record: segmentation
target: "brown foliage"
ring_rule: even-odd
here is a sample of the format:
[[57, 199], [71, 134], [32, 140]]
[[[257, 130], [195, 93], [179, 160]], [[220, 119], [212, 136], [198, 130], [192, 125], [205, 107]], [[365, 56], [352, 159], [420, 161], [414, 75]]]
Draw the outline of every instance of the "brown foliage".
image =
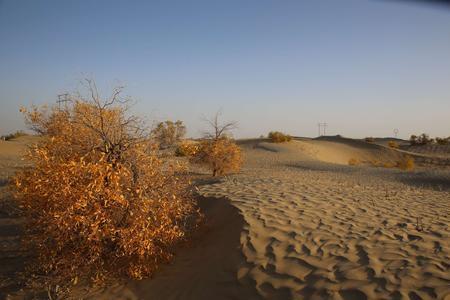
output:
[[199, 144], [193, 142], [183, 141], [178, 146], [175, 151], [175, 155], [178, 156], [183, 157], [187, 156], [188, 157], [193, 157], [199, 150]]
[[64, 283], [86, 277], [100, 283], [104, 278], [126, 275], [135, 278], [150, 276], [160, 263], [170, 260], [174, 246], [185, 237], [197, 219], [198, 213], [187, 189], [187, 183], [175, 176], [176, 166], [166, 164], [157, 157], [155, 147], [148, 142], [138, 120], [133, 117], [129, 118], [125, 116], [126, 107], [116, 98], [120, 91], [109, 100], [101, 101], [89, 81], [93, 99], [76, 99], [62, 110], [54, 108], [44, 110], [34, 107], [31, 111], [23, 110], [27, 121], [39, 132], [48, 136], [28, 152], [28, 157], [34, 164], [15, 175], [16, 197], [23, 207], [27, 216], [31, 244], [37, 249], [39, 260], [38, 269], [49, 275], [53, 282]]
[[272, 132], [269, 132], [268, 137], [273, 143], [279, 143], [288, 142], [292, 140], [291, 136], [283, 133], [281, 132], [276, 131]]
[[232, 139], [224, 137], [216, 140], [205, 140], [201, 142], [197, 152], [193, 158], [194, 161], [205, 165], [212, 171], [212, 175], [215, 176], [239, 171], [242, 164], [241, 150]]
[[212, 175], [215, 176], [239, 171], [242, 164], [242, 159], [241, 150], [230, 136], [230, 131], [237, 127], [237, 123], [233, 121], [224, 123], [220, 122], [221, 111], [219, 110], [211, 119], [204, 118], [204, 121], [209, 125], [210, 129], [204, 133], [205, 138], [195, 149], [192, 161], [198, 163], [205, 165], [212, 171]]
[[372, 137], [367, 137], [366, 136], [365, 141], [369, 143], [374, 143], [375, 141], [376, 140]]

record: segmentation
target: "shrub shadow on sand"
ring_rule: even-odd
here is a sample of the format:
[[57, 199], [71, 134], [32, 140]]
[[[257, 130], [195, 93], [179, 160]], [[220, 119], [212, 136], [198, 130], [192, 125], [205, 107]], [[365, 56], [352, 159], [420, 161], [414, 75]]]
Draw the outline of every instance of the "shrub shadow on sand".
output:
[[261, 299], [256, 290], [255, 283], [248, 279], [242, 278], [238, 281], [237, 276], [239, 269], [246, 264], [241, 250], [240, 237], [244, 225], [244, 221], [238, 210], [226, 198], [208, 198], [200, 197], [198, 201], [201, 211], [206, 215], [206, 225], [195, 238], [191, 241], [189, 246], [178, 250], [172, 264], [162, 265], [153, 277], [139, 281], [131, 281], [123, 286], [112, 287], [100, 294], [91, 295], [88, 299], [217, 299]]

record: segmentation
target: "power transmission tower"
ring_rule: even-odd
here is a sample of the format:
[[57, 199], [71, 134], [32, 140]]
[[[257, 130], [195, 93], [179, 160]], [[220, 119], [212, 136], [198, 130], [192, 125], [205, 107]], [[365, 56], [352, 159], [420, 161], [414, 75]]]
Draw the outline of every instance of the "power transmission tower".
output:
[[395, 138], [397, 138], [399, 131], [396, 127], [394, 130], [394, 134]]
[[318, 124], [318, 128], [319, 136], [322, 136], [322, 130], [321, 130], [323, 127], [323, 135], [326, 135], [326, 128], [328, 125], [328, 124], [324, 122], [322, 123], [319, 122]]
[[66, 103], [71, 101], [69, 97], [69, 94], [67, 93], [63, 93], [65, 94], [61, 94], [57, 95], [58, 99], [57, 101], [56, 101], [58, 105], [58, 109], [61, 110], [61, 104], [63, 103], [65, 107], [66, 105]]

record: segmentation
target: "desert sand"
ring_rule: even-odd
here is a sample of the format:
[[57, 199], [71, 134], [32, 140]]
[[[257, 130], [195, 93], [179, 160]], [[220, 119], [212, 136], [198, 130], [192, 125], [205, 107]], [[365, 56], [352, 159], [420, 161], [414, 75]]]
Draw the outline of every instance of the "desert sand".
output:
[[153, 278], [116, 285], [90, 293], [86, 298], [97, 299], [420, 299], [450, 299], [450, 172], [448, 168], [417, 167], [413, 172], [367, 166], [348, 166], [348, 159], [395, 161], [404, 154], [400, 151], [360, 141], [333, 137], [318, 139], [298, 139], [285, 144], [273, 144], [263, 140], [240, 141], [246, 163], [241, 173], [216, 179], [202, 179], [197, 181], [200, 204], [207, 217], [207, 225], [190, 244], [179, 249], [173, 262], [162, 267]]

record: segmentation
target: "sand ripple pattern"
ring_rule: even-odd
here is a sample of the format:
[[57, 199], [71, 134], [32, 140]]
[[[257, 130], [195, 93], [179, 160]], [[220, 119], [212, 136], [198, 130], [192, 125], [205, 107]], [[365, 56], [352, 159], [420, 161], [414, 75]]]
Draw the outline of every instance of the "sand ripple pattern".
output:
[[255, 285], [259, 294], [267, 299], [450, 299], [450, 192], [415, 188], [396, 182], [383, 181], [376, 178], [357, 178], [343, 174], [338, 177], [323, 172], [259, 170], [253, 174], [245, 174], [227, 178], [216, 184], [203, 186], [200, 191], [204, 196], [226, 197], [241, 211], [246, 223], [241, 234], [241, 248], [247, 263], [241, 267], [237, 275], [240, 281]]

